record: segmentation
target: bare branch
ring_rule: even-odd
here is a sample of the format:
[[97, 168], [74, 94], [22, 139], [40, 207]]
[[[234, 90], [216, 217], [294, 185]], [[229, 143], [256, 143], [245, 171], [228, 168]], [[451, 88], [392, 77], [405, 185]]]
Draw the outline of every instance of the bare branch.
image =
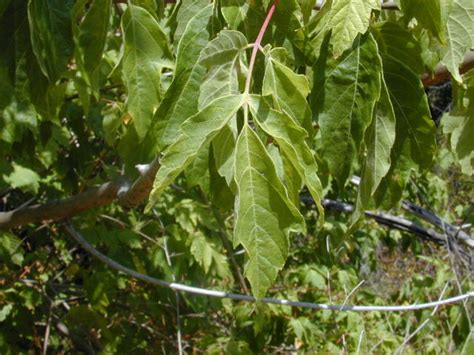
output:
[[0, 229], [7, 229], [27, 224], [48, 221], [56, 221], [71, 217], [85, 211], [110, 204], [115, 201], [124, 207], [129, 208], [135, 207], [144, 200], [149, 194], [152, 188], [154, 178], [159, 168], [159, 160], [157, 158], [146, 167], [142, 166], [141, 175], [131, 186], [129, 181], [126, 177], [121, 177], [116, 180], [105, 183], [98, 187], [94, 187], [69, 198], [50, 202], [40, 205], [25, 206], [8, 212], [0, 212]]
[[102, 184], [101, 186], [91, 188], [84, 192], [66, 199], [49, 202], [41, 205], [39, 204], [25, 207], [6, 212], [0, 212], [0, 229], [6, 229], [27, 224], [48, 221], [55, 221], [70, 217], [85, 211], [112, 203], [116, 199], [118, 191], [127, 183], [125, 179], [121, 178], [120, 179]]
[[399, 312], [416, 310], [437, 307], [441, 305], [445, 305], [460, 302], [474, 297], [474, 290], [465, 294], [433, 302], [400, 306], [368, 306], [348, 305], [322, 304], [307, 302], [292, 301], [284, 299], [270, 298], [263, 298], [258, 300], [254, 297], [249, 295], [237, 294], [195, 287], [177, 283], [172, 283], [139, 273], [120, 264], [101, 253], [90, 244], [83, 237], [74, 227], [69, 221], [65, 227], [67, 232], [73, 238], [89, 253], [111, 268], [124, 273], [136, 279], [152, 284], [191, 294], [220, 298], [224, 298], [247, 302], [260, 302], [268, 304], [276, 304], [286, 306], [323, 310], [344, 311], [367, 312], [375, 311], [392, 312]]
[[443, 221], [440, 217], [427, 210], [408, 201], [402, 201], [402, 207], [406, 210], [414, 214], [432, 224], [443, 230], [445, 230], [447, 235], [452, 238], [456, 238], [461, 240], [470, 247], [474, 247], [474, 239], [467, 233], [460, 228]]
[[145, 166], [141, 165], [140, 168], [137, 167], [141, 175], [133, 184], [130, 189], [126, 191], [123, 195], [119, 195], [119, 204], [127, 208], [134, 208], [140, 203], [147, 198], [151, 191], [155, 177], [160, 165], [159, 162], [159, 158], [158, 157], [149, 164]]

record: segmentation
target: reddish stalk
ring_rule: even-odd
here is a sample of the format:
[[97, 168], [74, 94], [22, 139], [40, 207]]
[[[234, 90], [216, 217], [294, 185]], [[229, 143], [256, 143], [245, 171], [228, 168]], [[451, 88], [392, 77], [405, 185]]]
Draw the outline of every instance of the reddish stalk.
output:
[[268, 11], [267, 15], [265, 19], [254, 43], [249, 65], [248, 72], [246, 80], [245, 89], [245, 93], [249, 94], [251, 81], [256, 58], [258, 51], [261, 46], [262, 39], [279, 2], [279, 0], [275, 0]]

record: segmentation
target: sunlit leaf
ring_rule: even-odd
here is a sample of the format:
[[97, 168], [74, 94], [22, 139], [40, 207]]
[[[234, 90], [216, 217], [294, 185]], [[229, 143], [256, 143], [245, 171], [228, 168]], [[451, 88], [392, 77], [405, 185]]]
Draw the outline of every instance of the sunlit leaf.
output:
[[248, 44], [244, 35], [240, 32], [234, 31], [222, 30], [215, 39], [209, 42], [202, 52], [198, 61], [208, 69], [200, 88], [199, 105], [200, 109], [216, 98], [226, 95], [239, 93], [240, 84], [243, 80], [242, 71], [245, 66], [244, 59], [245, 50]]
[[226, 124], [242, 105], [243, 99], [243, 95], [229, 95], [215, 100], [195, 115], [189, 118], [181, 125], [180, 130], [181, 133], [176, 142], [167, 148], [164, 152], [161, 161], [161, 166], [155, 179], [152, 191], [150, 195], [150, 206], [157, 201], [162, 192], [195, 158], [200, 148], [210, 141]]
[[250, 5], [247, 0], [221, 0], [221, 11], [224, 18], [231, 29], [237, 30], [241, 23], [246, 19], [248, 11], [249, 11]]
[[277, 176], [274, 165], [264, 146], [253, 130], [246, 124], [238, 137], [235, 159], [235, 179], [238, 189], [238, 195], [236, 201], [236, 221], [234, 235], [234, 246], [242, 244], [247, 253], [248, 261], [245, 267], [245, 274], [250, 282], [253, 294], [258, 298], [264, 297], [265, 293], [274, 281], [279, 270], [284, 266], [288, 253], [288, 236], [290, 231], [300, 232], [304, 231], [304, 220], [300, 213], [288, 198], [284, 186]]
[[183, 0], [178, 3], [179, 7], [177, 11], [176, 18], [176, 29], [174, 33], [174, 41], [179, 42], [190, 20], [203, 8], [210, 4], [208, 0]]
[[442, 61], [447, 67], [454, 79], [461, 83], [462, 80], [459, 71], [459, 66], [462, 62], [466, 51], [474, 47], [474, 2], [471, 0], [454, 0], [450, 14], [447, 21], [446, 30], [448, 47], [445, 55]]
[[14, 188], [17, 188], [35, 193], [38, 191], [39, 187], [40, 176], [34, 171], [28, 168], [13, 162], [12, 166], [14, 171], [8, 176], [3, 176], [4, 181]]
[[333, 46], [333, 54], [337, 56], [341, 55], [345, 50], [350, 48], [357, 36], [366, 32], [368, 28], [372, 11], [380, 9], [381, 3], [379, 0], [328, 0], [323, 7], [325, 14], [317, 26], [317, 30], [318, 34], [316, 38], [319, 38], [318, 43], [320, 44], [326, 32], [332, 31], [331, 42]]
[[276, 141], [287, 161], [291, 163], [310, 192], [322, 218], [324, 215], [324, 210], [321, 204], [322, 196], [322, 187], [317, 172], [317, 166], [314, 156], [306, 142], [307, 132], [297, 124], [290, 116], [285, 113], [274, 110], [266, 103], [264, 99], [253, 95], [250, 107], [253, 116], [261, 128]]
[[442, 6], [443, 6], [442, 2], [447, 2], [442, 0], [432, 0], [428, 1], [422, 0], [401, 0], [400, 2], [403, 13], [407, 18], [407, 20], [414, 18], [425, 28], [426, 28], [435, 36], [444, 41], [444, 28]]
[[213, 5], [208, 5], [200, 10], [195, 16], [191, 18], [182, 34], [177, 51], [177, 61], [174, 79], [163, 100], [155, 116], [157, 123], [158, 145], [168, 145], [174, 142], [177, 138], [176, 131], [181, 123], [187, 118], [198, 112], [199, 89], [205, 74], [205, 68], [198, 60], [201, 52], [206, 46], [208, 42], [210, 34], [207, 28], [213, 9]]

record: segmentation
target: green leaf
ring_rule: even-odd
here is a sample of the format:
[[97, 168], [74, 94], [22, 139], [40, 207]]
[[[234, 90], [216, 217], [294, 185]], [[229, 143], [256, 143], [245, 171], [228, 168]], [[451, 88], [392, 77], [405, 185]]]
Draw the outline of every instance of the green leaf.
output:
[[13, 309], [13, 304], [8, 303], [10, 304], [5, 304], [0, 310], [0, 322], [2, 322], [6, 319]]
[[203, 234], [199, 233], [192, 237], [192, 241], [190, 251], [193, 256], [198, 263], [204, 270], [206, 274], [208, 273], [212, 263], [214, 250], [210, 242], [206, 238]]
[[250, 7], [250, 4], [245, 0], [221, 0], [221, 12], [224, 18], [230, 29], [237, 30], [239, 27], [245, 20]]
[[368, 207], [371, 199], [379, 185], [382, 179], [389, 171], [391, 164], [391, 152], [395, 139], [395, 130], [396, 118], [385, 81], [382, 79], [381, 95], [376, 107], [375, 116], [370, 126], [367, 131], [365, 139], [366, 154], [362, 170], [355, 211], [352, 216], [352, 220], [356, 221], [360, 216]]
[[400, 200], [410, 168], [427, 168], [431, 166], [436, 147], [434, 122], [430, 119], [430, 113], [424, 88], [418, 76], [424, 71], [420, 47], [411, 34], [392, 22], [385, 22], [376, 26], [375, 33], [383, 63], [383, 75], [386, 82], [391, 101], [396, 115], [396, 136], [391, 155], [391, 169], [382, 181], [378, 190], [376, 200], [380, 203], [383, 195], [387, 194], [386, 200], [388, 205], [392, 206]]
[[[341, 188], [349, 176], [354, 156], [358, 151], [364, 137], [365, 130], [371, 123], [376, 101], [379, 97], [381, 85], [380, 81], [381, 63], [376, 43], [370, 34], [356, 40], [352, 51], [346, 53], [340, 60], [329, 59], [325, 72], [325, 85], [317, 85], [314, 89], [314, 96], [323, 100], [322, 105], [315, 108], [316, 118], [320, 125], [322, 142], [322, 155], [328, 163], [329, 169]], [[316, 67], [316, 71], [323, 70]]]
[[176, 17], [177, 25], [174, 34], [174, 41], [179, 42], [188, 25], [189, 21], [202, 9], [210, 4], [208, 0], [183, 0], [179, 2], [179, 6]]
[[28, 4], [28, 19], [30, 28], [32, 48], [41, 70], [51, 83], [55, 83], [67, 69], [67, 65], [72, 54], [74, 47], [72, 36], [71, 21], [71, 13], [74, 1], [70, 0], [30, 0]]
[[[4, 232], [0, 232], [0, 261], [4, 264], [11, 262], [16, 265], [21, 266], [23, 262], [24, 258], [24, 252], [22, 248], [21, 249], [22, 240], [15, 235], [11, 233]], [[1, 310], [0, 313], [0, 322], [1, 320]]]
[[176, 74], [170, 87], [167, 91], [163, 100], [156, 114], [158, 144], [166, 146], [173, 143], [177, 139], [176, 131], [183, 122], [187, 118], [198, 112], [199, 89], [204, 77], [206, 71], [204, 66], [198, 60], [201, 52], [208, 43], [210, 33], [207, 28], [213, 9], [213, 5], [208, 5], [199, 11], [188, 23], [178, 45], [177, 54]]
[[469, 116], [463, 118], [462, 122], [453, 132], [451, 139], [451, 145], [455, 148], [456, 154], [459, 159], [459, 163], [461, 166], [462, 172], [467, 175], [474, 175], [474, 145], [473, 141], [474, 133], [474, 111], [472, 108]]
[[253, 95], [250, 104], [250, 109], [259, 126], [270, 136], [274, 139], [279, 146], [282, 153], [298, 173], [310, 192], [315, 202], [322, 219], [324, 215], [324, 210], [321, 204], [322, 198], [322, 188], [321, 183], [317, 174], [317, 166], [314, 156], [306, 142], [307, 132], [297, 124], [290, 116], [285, 113], [274, 110], [266, 103], [264, 99]]
[[244, 65], [245, 50], [248, 44], [244, 35], [237, 31], [222, 30], [215, 39], [210, 42], [203, 50], [199, 60], [208, 70], [200, 89], [199, 104], [200, 109], [216, 98], [226, 95], [239, 93], [240, 82], [244, 80], [240, 72]]
[[224, 177], [228, 185], [230, 186], [233, 180], [234, 174], [234, 167], [233, 165], [235, 152], [236, 140], [236, 129], [233, 129], [228, 123], [216, 136], [212, 141], [214, 158], [216, 167], [218, 172], [220, 176]]
[[296, 74], [294, 71], [282, 63], [279, 59], [283, 57], [282, 53], [282, 48], [276, 48], [269, 52], [266, 58], [266, 64], [262, 90], [262, 96], [272, 95], [276, 105], [279, 110], [287, 112], [290, 116], [310, 133], [312, 132], [311, 111], [306, 99], [310, 91], [308, 80], [305, 75]]
[[400, 3], [402, 12], [406, 17], [407, 22], [413, 18], [415, 18], [423, 27], [427, 29], [435, 36], [442, 41], [444, 41], [444, 31], [445, 23], [443, 23], [443, 16], [441, 0], [432, 0], [428, 1], [422, 0], [401, 0]]
[[474, 47], [474, 4], [472, 0], [454, 0], [451, 11], [448, 18], [446, 28], [448, 48], [446, 53], [442, 60], [456, 81], [463, 82], [459, 72], [459, 65], [463, 62], [466, 51]]
[[461, 167], [462, 172], [467, 175], [474, 175], [474, 141], [472, 138], [474, 135], [474, 71], [470, 71], [464, 75], [464, 80], [465, 84], [455, 92], [459, 97], [454, 100], [455, 105], [446, 119], [442, 121], [443, 127], [443, 132], [451, 134], [450, 140], [451, 149], [454, 153]]
[[[299, 65], [304, 65], [305, 62], [310, 63], [314, 60], [314, 52], [307, 33], [306, 29], [301, 22], [301, 20], [304, 16], [296, 0], [286, 0], [278, 3], [271, 22], [275, 25], [274, 42], [280, 46], [285, 42], [291, 43], [291, 50], [295, 53], [295, 58]], [[263, 19], [259, 21], [262, 23]]]
[[253, 294], [258, 298], [262, 298], [275, 279], [278, 271], [284, 266], [288, 253], [288, 236], [290, 231], [303, 232], [305, 228], [303, 218], [297, 209], [288, 198], [284, 186], [277, 176], [275, 167], [264, 146], [253, 130], [245, 124], [238, 138], [235, 159], [235, 179], [238, 189], [238, 194], [236, 202], [236, 221], [234, 235], [234, 246], [242, 244], [247, 253], [248, 261], [245, 267], [245, 274], [250, 282]]
[[12, 0], [1, 0], [0, 3], [0, 18], [1, 18], [9, 6]]
[[125, 85], [128, 93], [127, 104], [128, 111], [132, 117], [140, 141], [144, 138], [151, 124], [153, 115], [161, 99], [161, 71], [164, 66], [168, 66], [168, 60], [171, 56], [167, 41], [167, 37], [154, 17], [144, 9], [130, 4], [124, 14], [122, 20], [125, 46], [123, 60], [123, 73]]
[[30, 169], [13, 162], [12, 164], [13, 168], [13, 171], [9, 176], [3, 175], [3, 180], [13, 188], [18, 188], [24, 191], [29, 191], [33, 193], [37, 193], [39, 188], [39, 184], [40, 178], [38, 174], [34, 171]]
[[209, 143], [201, 147], [195, 157], [192, 163], [187, 167], [185, 171], [185, 175], [187, 179], [187, 186], [189, 187], [200, 186], [202, 190], [207, 194], [211, 193], [210, 192], [210, 184], [209, 161], [209, 157], [210, 141]]
[[332, 31], [331, 42], [333, 46], [333, 53], [336, 57], [342, 54], [345, 50], [350, 48], [357, 36], [366, 32], [369, 26], [369, 22], [372, 11], [380, 9], [382, 3], [378, 0], [333, 0], [325, 6], [330, 6], [330, 9], [326, 8], [327, 14], [325, 19], [319, 24], [320, 32], [324, 33], [330, 30]]
[[156, 176], [150, 198], [149, 206], [156, 202], [163, 191], [195, 158], [200, 148], [212, 140], [213, 137], [222, 129], [238, 110], [241, 106], [244, 99], [242, 95], [230, 95], [215, 100], [195, 115], [186, 120], [182, 125], [180, 129], [181, 133], [175, 143], [170, 146], [164, 151], [161, 166]]
[[111, 0], [96, 0], [87, 3], [88, 7], [87, 12], [85, 8], [86, 2], [77, 2], [74, 11], [73, 31], [75, 44], [75, 59], [82, 76], [91, 88], [95, 96], [98, 97], [99, 81], [99, 69], [106, 42], [112, 4]]

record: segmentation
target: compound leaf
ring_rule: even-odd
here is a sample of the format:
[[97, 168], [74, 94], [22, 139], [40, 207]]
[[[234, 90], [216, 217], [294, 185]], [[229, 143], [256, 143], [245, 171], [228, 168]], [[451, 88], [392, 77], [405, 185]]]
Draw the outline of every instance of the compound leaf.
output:
[[317, 173], [317, 166], [314, 156], [306, 142], [307, 132], [302, 128], [287, 114], [273, 109], [265, 102], [265, 99], [258, 96], [253, 96], [251, 101], [250, 108], [253, 116], [256, 120], [259, 126], [270, 136], [275, 140], [286, 159], [295, 169], [308, 188], [315, 202], [321, 217], [324, 217], [324, 210], [321, 204], [322, 196], [322, 186]]
[[149, 206], [156, 202], [162, 192], [187, 166], [193, 162], [201, 147], [210, 142], [215, 135], [221, 130], [242, 105], [243, 99], [243, 95], [229, 95], [217, 99], [193, 116], [189, 118], [181, 125], [180, 130], [181, 133], [175, 143], [171, 145], [164, 151], [160, 169], [156, 175], [152, 191], [150, 195], [150, 202]]
[[192, 17], [181, 35], [177, 50], [177, 61], [174, 80], [165, 95], [164, 99], [155, 115], [157, 123], [158, 144], [166, 146], [173, 143], [177, 139], [176, 131], [185, 119], [198, 112], [198, 103], [200, 86], [203, 80], [206, 72], [205, 68], [199, 61], [200, 52], [207, 46], [210, 34], [207, 28], [213, 9], [213, 5], [208, 5], [199, 11]]

